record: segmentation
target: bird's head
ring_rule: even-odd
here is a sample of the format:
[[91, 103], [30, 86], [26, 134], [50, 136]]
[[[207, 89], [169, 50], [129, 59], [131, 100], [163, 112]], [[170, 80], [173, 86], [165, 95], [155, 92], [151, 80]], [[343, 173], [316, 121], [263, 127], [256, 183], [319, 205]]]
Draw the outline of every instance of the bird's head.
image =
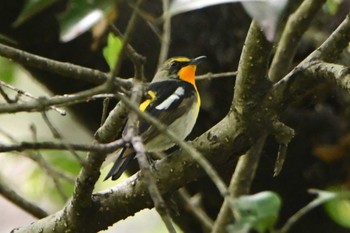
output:
[[167, 79], [178, 79], [194, 84], [195, 82], [195, 74], [197, 65], [204, 59], [206, 58], [205, 56], [202, 56], [192, 59], [185, 57], [174, 57], [169, 59], [160, 67], [155, 76], [153, 80], [153, 82], [155, 81], [159, 81]]

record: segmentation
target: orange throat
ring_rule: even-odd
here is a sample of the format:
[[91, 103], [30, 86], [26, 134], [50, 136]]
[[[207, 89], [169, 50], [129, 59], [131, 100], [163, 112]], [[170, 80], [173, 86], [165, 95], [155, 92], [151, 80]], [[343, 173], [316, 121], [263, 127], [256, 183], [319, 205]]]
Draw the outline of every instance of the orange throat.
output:
[[195, 89], [195, 90], [197, 94], [197, 100], [200, 106], [201, 101], [199, 93], [197, 89], [197, 87], [195, 83], [195, 79], [196, 65], [192, 65], [194, 64], [183, 67], [178, 73], [179, 77], [181, 80], [192, 84]]
[[195, 84], [195, 79], [196, 65], [190, 65], [183, 67], [178, 74], [180, 79], [184, 81], [188, 82], [192, 84], [196, 87]]

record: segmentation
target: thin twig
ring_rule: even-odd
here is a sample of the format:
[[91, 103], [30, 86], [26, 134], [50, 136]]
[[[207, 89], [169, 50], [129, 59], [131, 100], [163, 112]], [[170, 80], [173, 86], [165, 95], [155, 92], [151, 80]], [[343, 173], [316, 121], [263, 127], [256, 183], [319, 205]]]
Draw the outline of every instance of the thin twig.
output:
[[162, 0], [163, 16], [164, 14], [163, 21], [163, 30], [161, 40], [161, 46], [159, 56], [158, 64], [158, 68], [164, 63], [167, 58], [170, 44], [171, 28], [171, 17], [169, 14], [165, 14], [166, 10], [167, 12], [169, 8], [169, 0]]
[[211, 73], [211, 72], [201, 75], [196, 76], [196, 81], [200, 81], [210, 79], [208, 80], [212, 79], [221, 78], [229, 77], [233, 77], [237, 75], [237, 71], [233, 71], [229, 72], [215, 73]]
[[57, 179], [53, 177], [59, 177], [71, 183], [74, 183], [74, 177], [65, 173], [49, 165], [43, 158], [39, 153], [37, 153], [27, 152], [23, 154], [27, 157], [28, 157], [34, 161], [37, 162], [41, 169], [42, 167], [46, 172], [52, 179], [52, 180], [56, 180]]
[[[118, 57], [114, 66], [114, 68], [111, 72], [111, 76], [114, 77], [118, 75], [122, 62], [122, 61], [124, 54], [125, 51], [128, 46], [130, 40], [133, 32], [134, 32], [138, 19], [139, 21], [139, 16], [137, 12], [137, 10], [134, 10], [131, 17], [129, 21], [124, 35], [123, 40], [122, 46], [118, 55]], [[138, 9], [141, 4], [144, 0], [138, 0], [135, 5], [135, 9]]]
[[[0, 93], [3, 98], [4, 98], [7, 103], [12, 103], [15, 101], [11, 99], [3, 89], [0, 85]], [[0, 81], [1, 83], [1, 79]]]
[[184, 203], [184, 208], [192, 214], [201, 224], [207, 231], [211, 231], [212, 228], [214, 224], [214, 221], [209, 217], [205, 211], [200, 205], [198, 200], [196, 200], [200, 198], [195, 197], [198, 195], [194, 195], [192, 198], [190, 195], [186, 190], [185, 188], [182, 188], [178, 190], [179, 197]]
[[75, 148], [70, 147], [69, 143], [67, 143], [64, 139], [62, 135], [57, 128], [58, 127], [55, 127], [48, 117], [45, 111], [43, 111], [42, 114], [41, 114], [44, 120], [44, 121], [49, 128], [55, 138], [59, 140], [64, 146], [65, 144], [67, 149], [81, 165], [82, 166], [84, 166], [85, 161], [78, 155], [74, 149]]
[[[255, 176], [256, 170], [259, 163], [261, 152], [263, 148], [267, 135], [260, 137], [247, 153], [239, 158], [238, 162], [231, 180], [229, 188], [232, 196], [231, 199], [236, 198], [244, 194], [249, 194], [250, 188], [253, 180]], [[221, 208], [211, 233], [225, 233], [228, 225], [233, 222], [234, 213], [231, 211], [232, 203], [226, 198]]]
[[[28, 153], [28, 154], [32, 160], [38, 164], [40, 168], [44, 170], [51, 179], [55, 186], [59, 194], [64, 202], [66, 202], [68, 198], [64, 191], [62, 186], [59, 180], [55, 175], [51, 168], [52, 168], [44, 159], [40, 153], [41, 152], [38, 152], [34, 153]], [[34, 142], [37, 142], [37, 132], [35, 126], [32, 124], [30, 128], [32, 132]]]
[[300, 209], [288, 219], [281, 229], [276, 231], [278, 233], [287, 233], [295, 223], [299, 220], [306, 214], [320, 205], [337, 198], [347, 198], [347, 200], [350, 196], [350, 192], [340, 193], [332, 193], [324, 191], [312, 189], [308, 192], [318, 194], [319, 196], [302, 208]]
[[54, 138], [62, 140], [62, 136], [56, 128], [49, 119], [46, 112], [44, 110], [41, 114], [42, 117], [45, 123], [48, 127]]
[[69, 94], [60, 96], [56, 96], [48, 98], [46, 97], [39, 97], [37, 100], [29, 101], [22, 103], [17, 103], [2, 105], [0, 105], [0, 114], [8, 113], [25, 112], [43, 111], [52, 106], [58, 106], [62, 105], [67, 106], [72, 105], [78, 103], [85, 102], [92, 96], [96, 95], [110, 92], [114, 92], [109, 86], [108, 84], [102, 84], [102, 85], [83, 91], [73, 94]]
[[35, 217], [40, 219], [45, 217], [49, 214], [48, 213], [33, 203], [32, 203], [28, 201], [24, 198], [22, 197], [13, 190], [1, 182], [4, 179], [0, 179], [0, 193], [1, 195], [28, 213]]
[[[40, 99], [39, 98], [34, 96], [29, 93], [12, 86], [0, 80], [0, 85], [9, 88], [11, 90], [16, 91], [19, 96], [22, 95], [23, 95], [29, 98], [36, 100]], [[64, 116], [66, 115], [66, 111], [62, 109], [54, 107], [55, 106], [52, 106], [48, 107], [54, 110], [60, 114], [60, 115]], [[18, 101], [12, 101], [8, 96], [7, 98], [2, 94], [8, 103], [13, 103]], [[3, 92], [2, 88], [0, 88], [1, 93]]]
[[54, 180], [53, 176], [54, 177], [58, 177], [64, 179], [70, 183], [74, 183], [74, 177], [63, 172], [51, 166], [44, 160], [40, 154], [32, 152], [26, 152], [21, 154], [31, 159], [37, 163], [40, 167], [41, 168], [43, 168], [50, 177]]
[[[304, 0], [302, 4], [298, 8], [292, 15], [290, 15], [280, 39], [269, 72], [269, 78], [274, 82], [280, 80], [289, 70], [296, 53], [301, 38], [310, 25], [317, 12], [321, 9], [323, 5], [326, 0], [322, 0], [314, 1]], [[293, 44], [293, 46], [289, 45]]]
[[[74, 178], [71, 176], [67, 174], [62, 172], [54, 167], [48, 166], [50, 170], [48, 173], [50, 175], [54, 175], [56, 176], [64, 179], [71, 183], [74, 183]], [[45, 162], [44, 160], [45, 164], [41, 164], [42, 160], [35, 160], [36, 156], [37, 155], [33, 152], [28, 151], [23, 153], [24, 152], [19, 153], [19, 154], [29, 158], [38, 163], [40, 167], [46, 168], [46, 160]], [[3, 135], [13, 143], [16, 144], [18, 144], [18, 142], [13, 136], [6, 132], [1, 129], [0, 128], [0, 133]]]
[[[143, 66], [145, 62], [145, 57], [140, 54], [133, 48], [131, 44], [126, 44], [126, 48], [125, 49], [126, 53], [132, 62], [133, 62], [135, 70], [135, 78], [140, 78], [140, 81], [143, 80]], [[119, 29], [113, 25], [111, 27], [112, 32], [120, 37], [124, 42], [125, 44], [125, 36], [121, 33]]]
[[140, 137], [135, 136], [131, 138], [131, 143], [136, 153], [136, 157], [140, 166], [145, 181], [148, 185], [148, 190], [154, 204], [156, 210], [159, 214], [165, 225], [169, 233], [177, 233], [172, 223], [169, 210], [166, 205], [162, 196], [157, 186], [154, 178], [152, 175], [144, 146]]
[[101, 117], [100, 128], [104, 123], [106, 119], [107, 119], [109, 106], [110, 102], [111, 99], [108, 97], [106, 98], [104, 98], [103, 103], [103, 108]]

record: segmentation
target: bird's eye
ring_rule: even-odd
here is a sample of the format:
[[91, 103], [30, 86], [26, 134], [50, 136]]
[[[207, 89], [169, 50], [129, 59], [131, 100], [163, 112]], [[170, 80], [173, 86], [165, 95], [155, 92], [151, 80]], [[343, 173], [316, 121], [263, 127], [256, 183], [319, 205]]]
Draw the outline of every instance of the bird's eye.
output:
[[179, 65], [180, 64], [176, 61], [174, 61], [170, 63], [170, 67], [173, 68], [177, 68]]

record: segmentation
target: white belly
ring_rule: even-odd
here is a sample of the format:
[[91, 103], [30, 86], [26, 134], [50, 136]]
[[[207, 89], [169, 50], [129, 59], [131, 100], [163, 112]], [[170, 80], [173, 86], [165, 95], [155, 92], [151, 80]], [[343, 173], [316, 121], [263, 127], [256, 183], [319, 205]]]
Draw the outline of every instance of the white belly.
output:
[[[179, 139], [183, 140], [189, 135], [193, 128], [196, 122], [198, 115], [199, 111], [199, 105], [197, 105], [198, 107], [192, 107], [190, 111], [186, 112], [180, 119], [176, 120], [170, 125], [169, 124], [168, 129], [172, 131]], [[147, 151], [150, 152], [157, 152], [166, 150], [175, 145], [175, 143], [165, 135], [158, 135], [148, 142], [145, 146]], [[187, 119], [188, 120], [183, 120], [183, 119]]]

